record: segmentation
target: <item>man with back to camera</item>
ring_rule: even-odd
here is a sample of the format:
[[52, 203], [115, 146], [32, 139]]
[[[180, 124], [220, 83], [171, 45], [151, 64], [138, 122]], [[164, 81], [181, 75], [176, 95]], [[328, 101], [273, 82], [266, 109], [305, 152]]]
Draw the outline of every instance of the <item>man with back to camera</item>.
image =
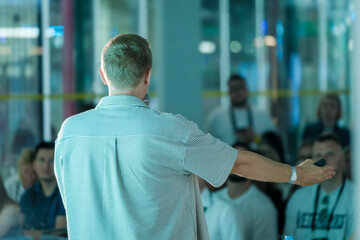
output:
[[341, 139], [336, 135], [329, 133], [318, 136], [313, 145], [313, 159], [326, 159], [327, 163], [333, 166], [337, 174], [334, 178], [313, 186], [297, 190], [290, 199], [286, 212], [286, 223], [284, 231], [285, 235], [293, 235], [295, 239], [348, 239], [354, 232], [356, 224], [355, 214], [352, 193], [355, 190], [353, 184], [344, 177], [345, 156], [342, 147]]
[[179, 115], [158, 112], [150, 108], [142, 101], [149, 87], [152, 63], [152, 56], [148, 41], [135, 34], [122, 34], [111, 39], [105, 46], [102, 52], [100, 72], [103, 82], [108, 86], [109, 96], [102, 98], [96, 108], [71, 117], [64, 121], [56, 141], [55, 160], [55, 171], [60, 190], [67, 213], [69, 239], [209, 239], [196, 175], [216, 186], [223, 185], [230, 172], [250, 178], [265, 181], [286, 182], [290, 179], [301, 185], [311, 185], [330, 178], [335, 174], [332, 167], [319, 168], [313, 165], [313, 161], [309, 160], [296, 168], [275, 162], [254, 153], [237, 151], [228, 145], [199, 130], [196, 124]]

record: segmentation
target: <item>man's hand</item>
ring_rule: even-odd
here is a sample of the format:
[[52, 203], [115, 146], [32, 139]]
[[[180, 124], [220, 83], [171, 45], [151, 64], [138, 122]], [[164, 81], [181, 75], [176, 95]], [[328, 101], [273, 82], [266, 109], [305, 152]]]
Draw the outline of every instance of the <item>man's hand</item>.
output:
[[297, 180], [293, 183], [295, 184], [303, 186], [308, 186], [313, 185], [332, 178], [335, 174], [333, 167], [331, 166], [318, 167], [314, 165], [314, 161], [310, 159], [308, 159], [296, 167], [297, 176]]

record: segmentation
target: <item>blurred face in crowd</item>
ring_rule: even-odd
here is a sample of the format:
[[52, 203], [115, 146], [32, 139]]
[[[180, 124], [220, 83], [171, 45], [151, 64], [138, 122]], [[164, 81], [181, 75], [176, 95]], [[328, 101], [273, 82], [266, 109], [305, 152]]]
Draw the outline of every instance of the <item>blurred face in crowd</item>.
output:
[[307, 159], [311, 159], [312, 157], [312, 146], [310, 145], [305, 145], [301, 147], [300, 148], [298, 151], [297, 157], [297, 161], [296, 165], [298, 165]]
[[325, 126], [333, 127], [336, 123], [338, 119], [340, 110], [338, 104], [336, 100], [331, 98], [326, 98], [322, 100], [320, 108], [320, 118], [322, 122]]
[[345, 163], [345, 155], [342, 148], [340, 144], [332, 140], [325, 140], [327, 141], [320, 142], [316, 141], [313, 146], [313, 160], [316, 161], [322, 158], [323, 158], [327, 161], [327, 165], [329, 165], [333, 166], [336, 173], [337, 173], [336, 176], [341, 176], [344, 169]]
[[55, 180], [54, 169], [54, 149], [40, 149], [37, 154], [33, 164], [34, 169], [40, 181], [51, 181]]
[[247, 104], [246, 103], [248, 94], [247, 88], [244, 81], [240, 79], [235, 79], [237, 80], [231, 80], [229, 83], [229, 93], [232, 104], [236, 107], [242, 107]]
[[35, 184], [37, 177], [36, 179], [36, 174], [32, 165], [33, 164], [21, 164], [19, 167], [19, 168], [21, 179], [22, 184], [25, 189], [30, 187]]

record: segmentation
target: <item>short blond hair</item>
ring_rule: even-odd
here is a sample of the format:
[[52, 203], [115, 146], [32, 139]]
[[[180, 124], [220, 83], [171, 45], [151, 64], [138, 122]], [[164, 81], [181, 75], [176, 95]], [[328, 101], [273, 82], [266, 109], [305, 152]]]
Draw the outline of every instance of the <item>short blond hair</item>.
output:
[[104, 46], [101, 57], [101, 69], [102, 73], [111, 86], [117, 89], [126, 91], [138, 85], [142, 77], [148, 69], [152, 67], [152, 55], [148, 41], [137, 34], [122, 34], [113, 38]]
[[[35, 149], [33, 148], [27, 148], [23, 150], [20, 156], [18, 163], [18, 170], [20, 170], [21, 166], [28, 165], [32, 165], [32, 163], [35, 157]], [[21, 171], [18, 171], [19, 177], [22, 182], [23, 182], [22, 176], [20, 172]]]

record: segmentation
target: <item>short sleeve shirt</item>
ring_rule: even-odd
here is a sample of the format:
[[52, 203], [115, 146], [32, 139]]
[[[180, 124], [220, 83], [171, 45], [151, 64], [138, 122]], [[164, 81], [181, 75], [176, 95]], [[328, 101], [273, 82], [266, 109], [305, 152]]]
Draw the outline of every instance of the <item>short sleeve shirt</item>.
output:
[[50, 196], [45, 196], [41, 190], [41, 186], [38, 181], [34, 186], [26, 190], [21, 199], [20, 203], [21, 211], [24, 215], [25, 219], [24, 225], [25, 229], [43, 230], [56, 228], [55, 227], [56, 216], [65, 216], [65, 211], [64, 207], [59, 190], [57, 187], [54, 191]]
[[123, 95], [103, 97], [95, 109], [73, 116], [64, 122], [57, 138], [55, 154], [55, 170], [62, 197], [67, 211], [68, 236], [72, 239], [208, 239], [208, 236], [196, 175], [206, 180], [215, 186], [220, 186], [227, 178], [235, 162], [238, 152], [226, 144], [199, 130], [196, 124], [187, 120], [182, 116], [159, 112], [149, 108], [137, 97]]

